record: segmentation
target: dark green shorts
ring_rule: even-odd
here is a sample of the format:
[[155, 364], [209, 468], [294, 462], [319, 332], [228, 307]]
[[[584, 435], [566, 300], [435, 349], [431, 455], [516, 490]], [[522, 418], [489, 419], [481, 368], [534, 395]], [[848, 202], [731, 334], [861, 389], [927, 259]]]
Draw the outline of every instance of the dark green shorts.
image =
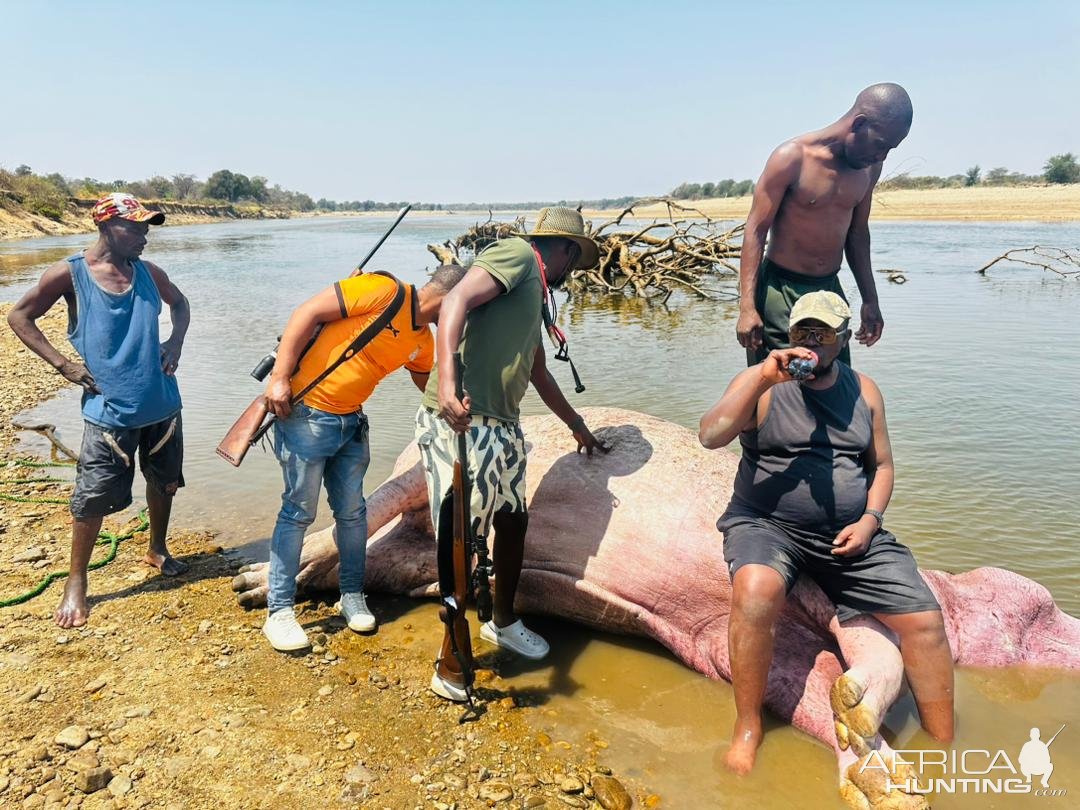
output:
[[[833, 292], [847, 300], [838, 279], [838, 271], [827, 276], [812, 276], [788, 270], [766, 258], [760, 264], [755, 299], [755, 305], [764, 323], [764, 345], [757, 349], [747, 349], [747, 366], [762, 362], [771, 350], [789, 347], [788, 334], [789, 314], [795, 302], [806, 293], [823, 290]], [[838, 356], [839, 360], [851, 366], [850, 346], [845, 346]]]
[[873, 537], [865, 553], [857, 557], [840, 557], [832, 554], [832, 537], [799, 530], [766, 518], [738, 517], [723, 520], [724, 554], [732, 581], [739, 568], [748, 564], [764, 565], [776, 570], [783, 578], [789, 592], [800, 574], [805, 574], [818, 584], [835, 606], [838, 619], [844, 621], [866, 613], [902, 614], [940, 609], [938, 602], [920, 574], [911, 551], [886, 530], [879, 530]]

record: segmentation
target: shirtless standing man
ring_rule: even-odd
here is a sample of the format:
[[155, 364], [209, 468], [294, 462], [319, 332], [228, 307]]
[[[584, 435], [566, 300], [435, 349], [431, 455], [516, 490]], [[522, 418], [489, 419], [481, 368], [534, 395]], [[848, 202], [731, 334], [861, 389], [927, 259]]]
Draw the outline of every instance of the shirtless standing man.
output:
[[[897, 84], [881, 83], [862, 89], [850, 110], [842, 118], [821, 130], [801, 135], [779, 146], [770, 157], [756, 187], [746, 226], [740, 261], [741, 306], [737, 327], [738, 342], [747, 350], [748, 366], [763, 362], [770, 350], [788, 347], [788, 314], [797, 299], [810, 291], [825, 290], [844, 296], [837, 276], [842, 258], [846, 255], [862, 299], [859, 328], [854, 337], [869, 348], [880, 339], [883, 323], [871, 266], [868, 220], [873, 192], [887, 154], [908, 136], [913, 111], [908, 93]], [[838, 359], [850, 366], [850, 352], [846, 346]]]

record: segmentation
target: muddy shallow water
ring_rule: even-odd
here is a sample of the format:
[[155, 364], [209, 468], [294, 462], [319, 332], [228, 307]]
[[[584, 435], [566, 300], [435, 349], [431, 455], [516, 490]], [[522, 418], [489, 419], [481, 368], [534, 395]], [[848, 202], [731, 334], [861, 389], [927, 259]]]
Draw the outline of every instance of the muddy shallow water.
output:
[[[1080, 343], [1080, 284], [1028, 270], [995, 269], [987, 279], [972, 271], [1005, 249], [1032, 244], [1071, 245], [1080, 242], [1079, 225], [880, 223], [873, 228], [875, 265], [903, 270], [910, 282], [900, 287], [878, 279], [886, 325], [883, 341], [871, 350], [855, 347], [854, 364], [876, 377], [886, 399], [898, 473], [888, 524], [926, 566], [958, 571], [981, 565], [1004, 566], [1046, 584], [1064, 609], [1080, 615], [1080, 560], [1074, 527], [1080, 523], [1080, 424], [1075, 407], [1080, 391], [1072, 354]], [[193, 302], [193, 322], [179, 374], [184, 398], [188, 488], [176, 502], [175, 521], [220, 530], [220, 542], [257, 551], [271, 529], [280, 493], [280, 473], [272, 457], [255, 451], [239, 472], [214, 457], [213, 446], [260, 386], [246, 374], [278, 335], [292, 306], [348, 271], [388, 223], [382, 219], [323, 219], [176, 227], [153, 232], [147, 256], [165, 268]], [[836, 802], [834, 758], [825, 748], [780, 724], [767, 737], [756, 774], [742, 781], [725, 774], [717, 765], [734, 713], [729, 686], [693, 674], [655, 645], [543, 620], [555, 657], [546, 667], [520, 672], [520, 687], [550, 685], [550, 724], [560, 736], [596, 734], [606, 742], [613, 767], [642, 779], [672, 807], [825, 806]], [[565, 304], [563, 317], [587, 391], [571, 398], [576, 404], [611, 404], [646, 411], [692, 428], [744, 361], [734, 339], [735, 305], [692, 301], [666, 312], [639, 303], [588, 299]], [[963, 671], [958, 675], [959, 748], [1003, 749], [1015, 760], [1033, 725], [1047, 737], [1080, 714], [1080, 677], [1042, 673]], [[406, 375], [386, 379], [366, 409], [372, 421], [373, 459], [368, 488], [381, 480], [409, 439], [417, 395]], [[434, 262], [422, 246], [456, 234], [473, 218], [409, 218], [371, 264], [416, 283]], [[83, 236], [0, 244], [0, 300], [14, 300], [48, 262], [87, 243]], [[1050, 785], [1080, 791], [1080, 727], [1067, 726], [1051, 748], [1056, 769]], [[79, 444], [77, 396], [71, 391], [34, 410], [28, 418], [55, 423], [67, 444]], [[896, 747], [933, 747], [917, 727], [909, 701], [899, 703], [887, 720]], [[1028, 806], [1036, 797], [942, 797], [940, 807]], [[432, 612], [424, 603], [414, 610], [416, 627]], [[842, 282], [854, 301], [855, 284], [845, 270]], [[559, 364], [556, 373], [570, 391], [568, 370]], [[530, 395], [528, 413], [543, 407]]]

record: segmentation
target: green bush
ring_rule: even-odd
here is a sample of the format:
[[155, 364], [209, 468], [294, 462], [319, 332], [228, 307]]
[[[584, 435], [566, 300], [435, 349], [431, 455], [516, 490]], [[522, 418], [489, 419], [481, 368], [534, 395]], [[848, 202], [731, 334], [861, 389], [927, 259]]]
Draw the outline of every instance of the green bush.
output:
[[1048, 159], [1044, 167], [1045, 179], [1051, 183], [1064, 184], [1080, 182], [1080, 164], [1072, 153], [1052, 156]]
[[53, 177], [41, 177], [24, 170], [29, 168], [21, 165], [14, 174], [0, 169], [0, 187], [7, 189], [23, 208], [31, 212], [56, 220], [61, 220], [67, 209], [67, 193], [62, 187], [58, 187]]

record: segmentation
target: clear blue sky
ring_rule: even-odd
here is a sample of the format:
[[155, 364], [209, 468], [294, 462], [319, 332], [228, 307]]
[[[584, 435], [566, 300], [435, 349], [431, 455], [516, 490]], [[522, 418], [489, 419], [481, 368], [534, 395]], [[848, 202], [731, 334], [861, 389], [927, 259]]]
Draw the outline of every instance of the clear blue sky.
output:
[[877, 81], [899, 81], [914, 98], [915, 120], [911, 134], [885, 165], [887, 175], [901, 165], [917, 174], [958, 174], [973, 164], [1036, 173], [1050, 154], [1080, 150], [1080, 2], [867, 2], [631, 2], [241, 2], [0, 2], [0, 165], [10, 169], [24, 162], [39, 172], [113, 179], [188, 172], [204, 178], [219, 167], [259, 176], [318, 198], [447, 201], [575, 199], [665, 192], [682, 181], [756, 178], [771, 149], [792, 135], [825, 125], [846, 111], [858, 89]]

